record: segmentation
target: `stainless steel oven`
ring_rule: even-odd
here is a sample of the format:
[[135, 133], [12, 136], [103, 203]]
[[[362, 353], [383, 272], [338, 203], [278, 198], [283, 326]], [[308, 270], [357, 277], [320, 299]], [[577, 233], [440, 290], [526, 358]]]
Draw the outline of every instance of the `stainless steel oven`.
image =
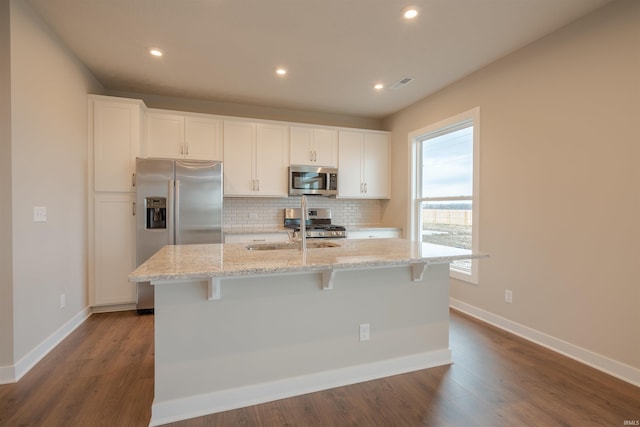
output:
[[333, 196], [337, 195], [338, 170], [335, 168], [307, 166], [297, 166], [293, 165], [289, 167], [289, 195], [295, 196], [308, 195]]
[[[307, 238], [347, 238], [347, 229], [343, 226], [332, 224], [332, 213], [330, 208], [307, 208], [306, 235]], [[296, 238], [300, 237], [301, 214], [302, 212], [300, 208], [286, 208], [284, 211], [284, 226], [293, 230], [293, 237]]]

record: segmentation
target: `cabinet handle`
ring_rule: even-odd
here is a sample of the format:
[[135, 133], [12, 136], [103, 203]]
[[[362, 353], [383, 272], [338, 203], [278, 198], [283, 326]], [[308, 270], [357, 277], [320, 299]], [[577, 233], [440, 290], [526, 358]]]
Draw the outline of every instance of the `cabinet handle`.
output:
[[309, 152], [309, 160], [312, 161], [313, 161], [313, 152], [311, 149]]
[[136, 187], [136, 175], [134, 172], [132, 175], [132, 187]]
[[132, 215], [135, 216], [136, 214], [136, 202], [132, 202]]
[[256, 191], [260, 191], [260, 183], [259, 179], [257, 180], [256, 181], [256, 185], [257, 183], [256, 190]]
[[188, 142], [185, 143], [186, 150], [184, 151], [186, 151], [185, 154], [188, 155], [189, 155]]
[[367, 193], [367, 184], [365, 181], [364, 186], [364, 193]]
[[313, 159], [315, 163], [317, 160], [317, 153], [315, 150], [313, 153]]

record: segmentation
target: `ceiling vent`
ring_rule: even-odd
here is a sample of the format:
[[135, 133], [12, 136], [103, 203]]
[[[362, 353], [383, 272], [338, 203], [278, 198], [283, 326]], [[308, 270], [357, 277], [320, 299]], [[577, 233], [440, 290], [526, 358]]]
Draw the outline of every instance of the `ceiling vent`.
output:
[[391, 85], [391, 89], [400, 89], [409, 84], [415, 80], [415, 78], [411, 77], [404, 77], [399, 80]]

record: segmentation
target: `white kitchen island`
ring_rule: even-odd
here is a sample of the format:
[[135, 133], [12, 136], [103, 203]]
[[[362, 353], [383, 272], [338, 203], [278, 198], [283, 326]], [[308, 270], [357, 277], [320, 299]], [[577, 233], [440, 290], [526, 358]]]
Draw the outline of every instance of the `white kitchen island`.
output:
[[166, 246], [129, 275], [131, 282], [150, 281], [155, 287], [155, 387], [151, 426], [363, 381], [450, 363], [449, 334], [449, 263], [454, 260], [483, 257], [467, 251], [397, 239], [334, 240], [340, 247], [310, 248], [304, 253], [296, 249], [247, 250], [245, 244], [225, 244]]

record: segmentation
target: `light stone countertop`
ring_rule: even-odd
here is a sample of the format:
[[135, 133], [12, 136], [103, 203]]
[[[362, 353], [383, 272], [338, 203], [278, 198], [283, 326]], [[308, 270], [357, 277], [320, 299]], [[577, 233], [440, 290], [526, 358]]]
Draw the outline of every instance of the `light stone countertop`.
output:
[[337, 243], [341, 247], [323, 248], [309, 248], [306, 253], [295, 249], [265, 250], [247, 250], [245, 244], [168, 245], [164, 247], [128, 276], [131, 282], [180, 280], [194, 280], [240, 276], [247, 276], [341, 269], [354, 269], [417, 264], [440, 264], [462, 259], [484, 258], [489, 255], [454, 248], [400, 239], [337, 239], [321, 241]]

